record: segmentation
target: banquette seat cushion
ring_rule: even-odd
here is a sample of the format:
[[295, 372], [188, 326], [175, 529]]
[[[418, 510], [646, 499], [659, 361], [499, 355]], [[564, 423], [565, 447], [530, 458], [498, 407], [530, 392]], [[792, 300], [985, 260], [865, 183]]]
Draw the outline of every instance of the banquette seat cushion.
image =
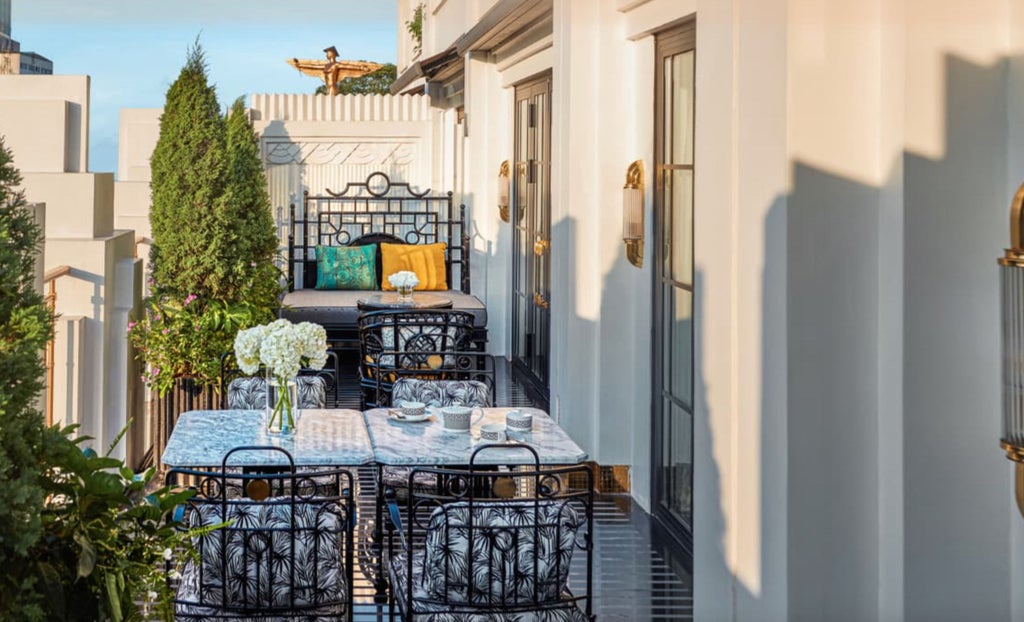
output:
[[[357, 300], [367, 297], [368, 291], [348, 290], [331, 290], [297, 289], [286, 294], [282, 302], [280, 317], [296, 322], [307, 321], [327, 326], [335, 325], [350, 325], [355, 327], [362, 312], [357, 308]], [[467, 312], [473, 315], [474, 327], [482, 328], [487, 326], [487, 310], [483, 303], [475, 296], [456, 290], [444, 290], [431, 293], [451, 299], [453, 309]]]

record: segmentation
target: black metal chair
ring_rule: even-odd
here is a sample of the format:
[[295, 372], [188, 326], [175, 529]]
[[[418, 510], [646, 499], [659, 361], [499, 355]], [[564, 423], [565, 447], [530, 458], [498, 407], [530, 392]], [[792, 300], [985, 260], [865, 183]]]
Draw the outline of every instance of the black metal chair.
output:
[[[317, 469], [314, 479], [301, 468], [297, 470], [289, 453], [277, 447], [239, 447], [226, 454], [220, 470], [174, 468], [167, 473], [168, 485], [193, 487], [197, 493], [184, 508], [183, 524], [193, 532], [192, 540], [199, 557], [186, 561], [175, 590], [175, 620], [258, 620], [279, 619], [324, 620], [351, 619], [352, 609], [353, 526], [355, 522], [352, 474], [343, 469]], [[281, 473], [238, 473], [231, 464], [232, 455], [242, 451], [285, 455], [286, 470]], [[334, 484], [327, 488], [320, 483], [329, 476]]]
[[410, 309], [395, 311], [390, 310], [365, 313], [359, 319], [360, 358], [359, 367], [362, 405], [363, 409], [388, 405], [392, 384], [402, 374], [407, 372], [423, 379], [469, 379], [451, 375], [458, 371], [459, 361], [455, 355], [461, 352], [475, 352], [473, 338], [473, 315], [464, 311]]
[[[261, 375], [247, 376], [238, 368], [233, 352], [225, 352], [221, 357], [221, 392], [224, 397], [222, 404], [229, 409], [262, 409], [266, 401], [266, 379]], [[300, 408], [326, 408], [334, 405], [337, 401], [339, 370], [338, 356], [333, 352], [328, 352], [328, 361], [323, 369], [303, 368], [297, 377]]]
[[[526, 444], [488, 444], [474, 451], [468, 469], [412, 468], [408, 484], [425, 474], [437, 483], [427, 492], [410, 486], [411, 493], [403, 505], [390, 495], [388, 506], [393, 528], [389, 533], [389, 572], [392, 616], [396, 608], [404, 622], [448, 622], [452, 620], [511, 621], [530, 620], [587, 622], [594, 619], [590, 594], [592, 586], [593, 478], [588, 466], [541, 467], [537, 452]], [[480, 452], [499, 452], [514, 449], [532, 452], [533, 464], [511, 471], [481, 471], [476, 462]], [[583, 571], [582, 580], [570, 588], [570, 568], [575, 562]]]

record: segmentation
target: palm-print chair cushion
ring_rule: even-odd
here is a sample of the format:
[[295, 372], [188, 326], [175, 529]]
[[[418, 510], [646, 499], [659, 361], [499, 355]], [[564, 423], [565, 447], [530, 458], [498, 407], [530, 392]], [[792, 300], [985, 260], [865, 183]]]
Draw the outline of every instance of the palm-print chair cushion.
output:
[[404, 401], [419, 401], [430, 407], [463, 406], [476, 407], [486, 407], [490, 406], [491, 397], [489, 388], [485, 383], [475, 380], [425, 380], [410, 378], [400, 378], [394, 382], [392, 390], [392, 405], [399, 405]]
[[[476, 501], [472, 510], [472, 540], [470, 540], [470, 508], [467, 502], [455, 502], [435, 509], [428, 521], [424, 551], [413, 554], [413, 612], [415, 619], [436, 622], [463, 621], [473, 608], [480, 608], [480, 620], [587, 620], [585, 616], [567, 596], [567, 582], [577, 530], [581, 523], [578, 512], [566, 501]], [[404, 553], [393, 558], [390, 570], [396, 600], [404, 610], [408, 594], [407, 567], [408, 559]], [[506, 608], [510, 606], [516, 609], [505, 613], [490, 611], [487, 607]], [[468, 579], [471, 575], [473, 589], [470, 601]]]
[[435, 601], [418, 579], [422, 576], [424, 552], [414, 552], [414, 563], [412, 613], [405, 611], [408, 604], [407, 560], [406, 553], [401, 553], [394, 556], [389, 567], [392, 589], [396, 603], [404, 619], [411, 622], [592, 622], [573, 601], [567, 600], [556, 603], [546, 603], [533, 609], [506, 611], [481, 607], [476, 611], [461, 608], [456, 612], [452, 610], [452, 605]]
[[[429, 407], [462, 406], [485, 408], [491, 406], [491, 394], [487, 385], [481, 381], [435, 380], [427, 380], [403, 378], [394, 382], [392, 396], [392, 404], [399, 405], [404, 401], [416, 401], [424, 403]], [[412, 467], [386, 466], [383, 470], [383, 484], [400, 491], [408, 488]], [[417, 490], [424, 491], [436, 488], [436, 476], [426, 473], [417, 473], [413, 484]]]
[[[236, 378], [229, 383], [227, 391], [227, 409], [239, 409], [243, 410], [262, 409], [266, 406], [266, 378], [259, 376]], [[299, 408], [310, 409], [321, 409], [326, 407], [326, 381], [321, 376], [297, 376], [297, 388]]]
[[[175, 609], [177, 619], [206, 619], [228, 615], [239, 620], [266, 620], [266, 612], [300, 616], [304, 620], [332, 620], [346, 612], [347, 586], [342, 562], [345, 524], [336, 504], [311, 502], [257, 503], [245, 501], [227, 504], [227, 512], [220, 502], [195, 503], [185, 521], [189, 528], [216, 525], [232, 519], [232, 524], [192, 538], [193, 544], [199, 552], [199, 562], [186, 562], [177, 591]], [[294, 569], [294, 584], [290, 580]]]

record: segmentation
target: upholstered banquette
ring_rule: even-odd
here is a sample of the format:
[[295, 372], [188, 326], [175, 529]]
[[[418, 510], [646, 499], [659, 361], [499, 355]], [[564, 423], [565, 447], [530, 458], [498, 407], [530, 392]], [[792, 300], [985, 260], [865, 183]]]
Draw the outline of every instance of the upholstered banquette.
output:
[[487, 312], [483, 303], [470, 293], [469, 239], [466, 231], [464, 206], [454, 207], [451, 193], [432, 195], [427, 191], [419, 192], [404, 182], [393, 182], [382, 172], [370, 174], [365, 182], [348, 184], [343, 191], [316, 196], [305, 194], [301, 206], [291, 205], [288, 239], [288, 288], [280, 315], [295, 322], [308, 321], [324, 325], [333, 349], [358, 348], [357, 320], [362, 312], [357, 305], [359, 300], [382, 290], [391, 289], [386, 278], [396, 270], [413, 270], [420, 278], [419, 291], [426, 291], [450, 299], [453, 309], [472, 313], [477, 343], [486, 343]]

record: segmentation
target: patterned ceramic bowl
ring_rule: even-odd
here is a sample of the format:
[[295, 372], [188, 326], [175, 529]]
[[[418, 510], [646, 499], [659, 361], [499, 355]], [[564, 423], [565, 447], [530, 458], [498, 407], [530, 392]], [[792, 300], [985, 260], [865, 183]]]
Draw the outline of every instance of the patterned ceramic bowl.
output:
[[506, 412], [505, 419], [506, 425], [509, 431], [520, 432], [531, 432], [533, 425], [533, 417], [531, 413], [526, 413], [516, 410]]
[[485, 424], [480, 429], [480, 434], [481, 440], [496, 442], [500, 442], [506, 440], [506, 433], [505, 426], [501, 424]]
[[404, 416], [411, 417], [415, 417], [423, 415], [425, 411], [426, 406], [423, 402], [403, 401], [400, 405], [401, 412]]

